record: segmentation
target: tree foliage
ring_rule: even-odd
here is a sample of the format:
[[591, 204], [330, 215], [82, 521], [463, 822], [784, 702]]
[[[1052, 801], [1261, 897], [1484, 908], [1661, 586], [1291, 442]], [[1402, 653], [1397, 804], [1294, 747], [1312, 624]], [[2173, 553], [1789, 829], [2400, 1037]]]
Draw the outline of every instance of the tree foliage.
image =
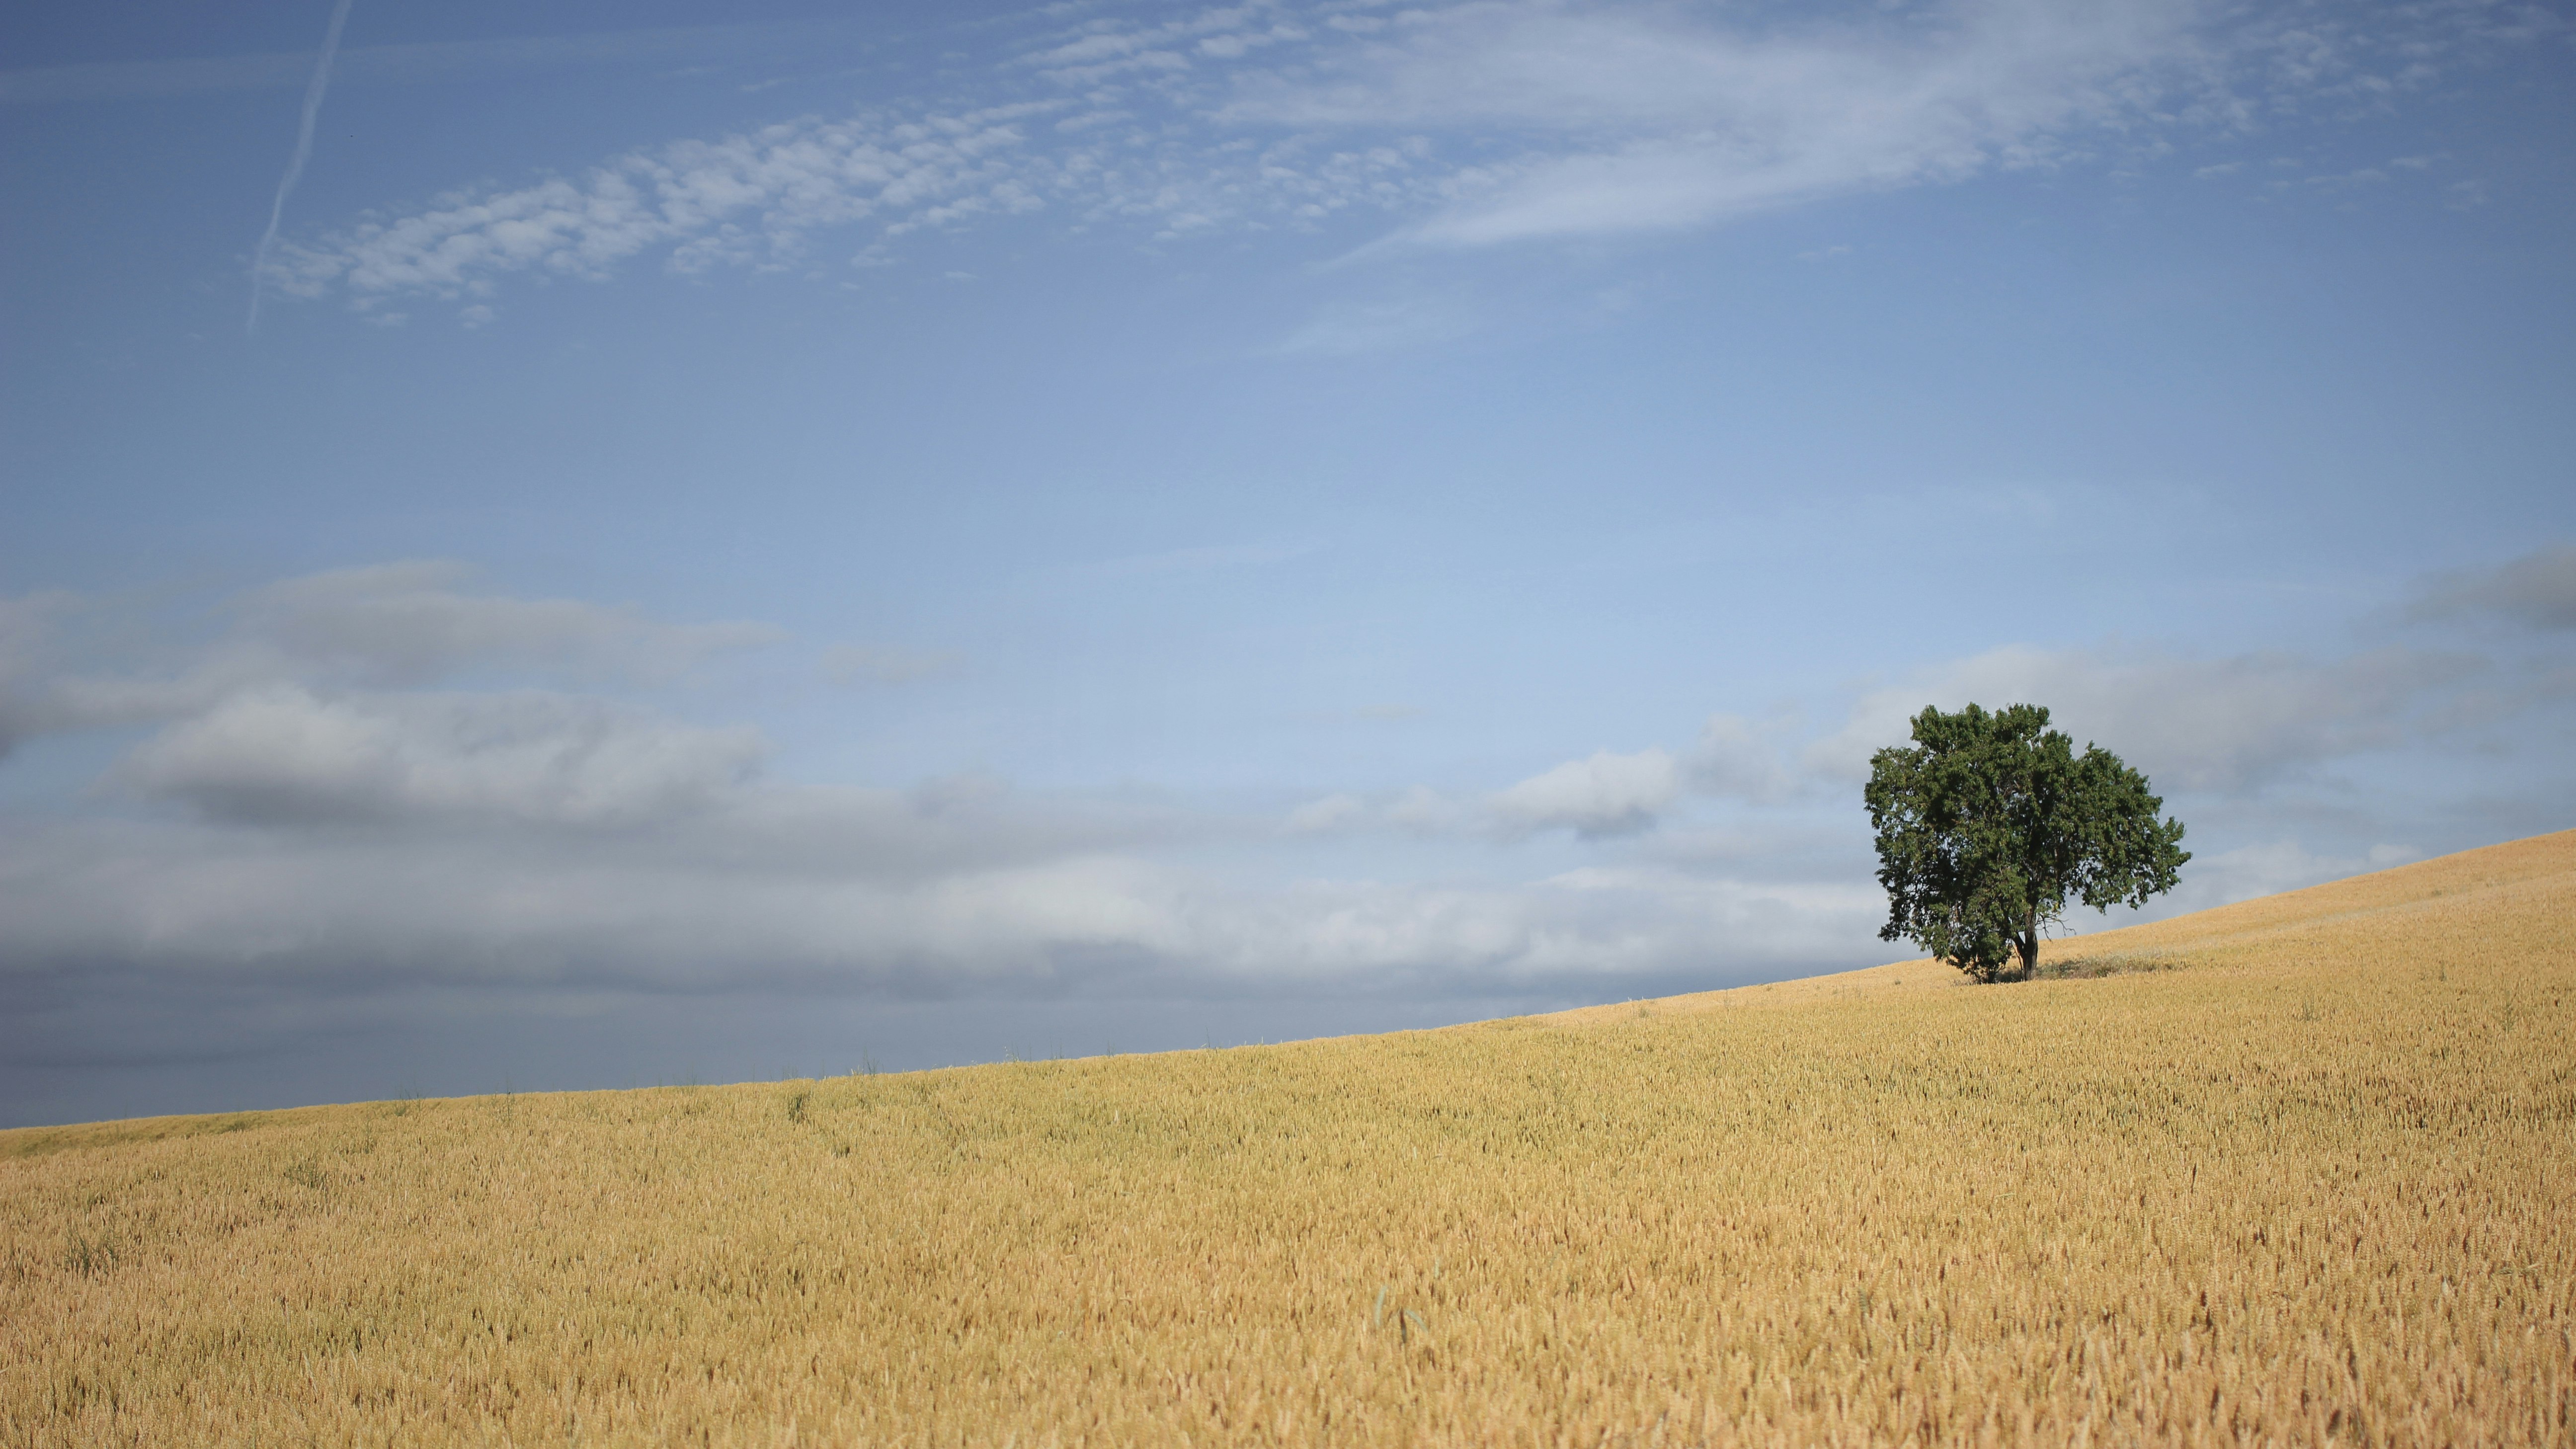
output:
[[1913, 745], [1877, 751], [1865, 797], [1877, 834], [1880, 881], [1890, 896], [1890, 915], [1881, 939], [1907, 938], [1981, 982], [2026, 978], [2035, 967], [2042, 929], [2060, 919], [2070, 899], [2101, 911], [2121, 902], [2134, 907], [2172, 888], [2188, 854], [2177, 847], [2185, 829], [2177, 819], [2157, 819], [2162, 803], [2144, 776], [2094, 744], [2077, 757], [2067, 735], [2047, 728], [2049, 711], [2036, 705], [2013, 705], [1991, 713], [1972, 703], [1955, 714], [1928, 707], [1911, 721]]

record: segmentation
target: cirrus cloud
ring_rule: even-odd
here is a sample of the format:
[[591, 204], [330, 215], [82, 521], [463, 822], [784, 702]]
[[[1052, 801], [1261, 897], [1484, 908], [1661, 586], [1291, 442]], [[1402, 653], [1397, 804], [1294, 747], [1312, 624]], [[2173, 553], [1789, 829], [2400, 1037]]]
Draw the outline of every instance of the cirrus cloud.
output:
[[[1128, 227], [1143, 241], [1319, 227], [1339, 216], [1374, 217], [1380, 240], [1364, 248], [1469, 247], [1671, 231], [1868, 191], [1951, 183], [2004, 170], [2154, 159], [2187, 138], [2221, 145], [2292, 118], [2330, 118], [2369, 96], [2382, 105], [2493, 48], [2535, 44], [2550, 25], [2501, 26], [2474, 7], [2386, 13], [2362, 22], [2156, 0], [2072, 7], [2004, 0], [1782, 13], [1492, 0], [1369, 14], [1261, 1], [1130, 21], [1113, 13], [1020, 36], [951, 74], [955, 90], [647, 147], [520, 184], [470, 188], [287, 242], [271, 259], [262, 283], [285, 297], [334, 297], [383, 320], [403, 296], [441, 297], [478, 323], [509, 275], [600, 279], [647, 255], [672, 272], [898, 261], [906, 238], [1004, 217], [1046, 212], [1067, 228]], [[1296, 334], [1288, 350], [1330, 352], [1438, 328], [1418, 315], [1391, 322], [1357, 311]], [[835, 257], [820, 239], [849, 234]]]

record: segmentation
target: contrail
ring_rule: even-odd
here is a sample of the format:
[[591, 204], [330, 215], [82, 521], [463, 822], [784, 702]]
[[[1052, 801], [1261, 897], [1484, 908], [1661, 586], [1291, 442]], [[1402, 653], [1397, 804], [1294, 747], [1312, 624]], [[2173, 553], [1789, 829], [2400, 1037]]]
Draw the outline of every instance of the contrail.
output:
[[268, 224], [258, 244], [254, 257], [250, 303], [246, 332], [255, 334], [260, 308], [266, 259], [279, 231], [284, 206], [310, 155], [317, 117], [352, 0], [337, 0], [320, 54], [306, 93], [296, 145], [277, 191]]

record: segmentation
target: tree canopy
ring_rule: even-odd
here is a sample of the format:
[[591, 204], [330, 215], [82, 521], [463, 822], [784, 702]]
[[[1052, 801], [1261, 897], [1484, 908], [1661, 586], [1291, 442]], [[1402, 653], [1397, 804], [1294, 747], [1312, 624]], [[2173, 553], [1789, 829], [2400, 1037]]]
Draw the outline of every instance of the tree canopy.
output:
[[1865, 797], [1877, 833], [1878, 877], [1890, 896], [1890, 915], [1881, 939], [1907, 938], [1981, 982], [2025, 978], [2036, 966], [2041, 930], [2061, 918], [2070, 899], [2103, 912], [2119, 902], [2135, 907], [2172, 888], [2189, 854], [2178, 848], [2185, 828], [2177, 819], [2157, 819], [2163, 804], [2144, 776], [2095, 744], [2077, 756], [2067, 735], [2048, 728], [2048, 709], [2021, 703], [1991, 713], [1972, 703], [1954, 714], [1928, 707], [1912, 719], [1913, 746], [1884, 748], [1875, 754]]

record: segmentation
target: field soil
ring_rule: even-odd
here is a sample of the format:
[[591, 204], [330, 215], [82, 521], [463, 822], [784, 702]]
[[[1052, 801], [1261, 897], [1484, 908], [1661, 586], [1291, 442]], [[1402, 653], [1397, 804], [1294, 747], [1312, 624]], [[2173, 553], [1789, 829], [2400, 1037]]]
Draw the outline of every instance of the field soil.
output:
[[1923, 960], [1783, 984], [1420, 1032], [1284, 1045], [747, 1085], [394, 1102], [0, 1132], [0, 1444], [1646, 1445], [1839, 1443], [2570, 1444], [2576, 1431], [2576, 831], [2048, 946], [2041, 980], [1983, 987]]

